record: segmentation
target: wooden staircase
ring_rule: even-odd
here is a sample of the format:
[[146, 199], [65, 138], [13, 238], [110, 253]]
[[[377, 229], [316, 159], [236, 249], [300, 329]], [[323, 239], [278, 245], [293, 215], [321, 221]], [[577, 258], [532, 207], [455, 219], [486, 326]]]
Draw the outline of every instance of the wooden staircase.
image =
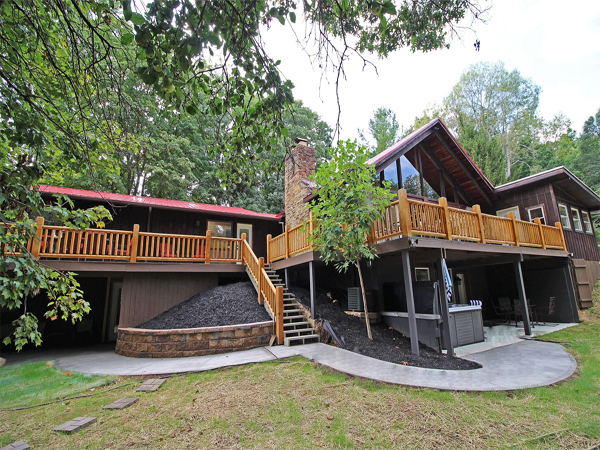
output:
[[284, 344], [286, 346], [299, 345], [320, 342], [319, 335], [315, 331], [305, 314], [299, 303], [291, 292], [287, 288], [283, 282], [269, 264], [264, 264], [264, 269], [274, 286], [282, 286], [284, 291], [283, 296], [283, 322]]

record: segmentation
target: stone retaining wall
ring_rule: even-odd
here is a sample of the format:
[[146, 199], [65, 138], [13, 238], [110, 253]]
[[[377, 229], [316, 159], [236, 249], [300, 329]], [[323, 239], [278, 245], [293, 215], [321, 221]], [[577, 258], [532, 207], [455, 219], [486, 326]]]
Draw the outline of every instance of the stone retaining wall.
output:
[[156, 358], [174, 357], [197, 356], [244, 350], [267, 345], [273, 332], [273, 321], [227, 326], [183, 329], [161, 330], [130, 328], [119, 328], [115, 351], [119, 355], [133, 357]]

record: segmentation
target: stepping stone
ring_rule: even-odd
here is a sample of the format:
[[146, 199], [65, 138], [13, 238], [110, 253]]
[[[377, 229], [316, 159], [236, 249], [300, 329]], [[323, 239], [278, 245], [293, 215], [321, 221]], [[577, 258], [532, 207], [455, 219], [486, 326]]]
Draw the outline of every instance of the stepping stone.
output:
[[167, 380], [163, 379], [157, 378], [155, 379], [149, 379], [144, 382], [137, 390], [138, 391], [144, 391], [148, 392], [151, 391], [155, 391]]
[[0, 448], [0, 450], [27, 450], [31, 448], [30, 446], [23, 441], [19, 441], [4, 447]]
[[123, 409], [131, 405], [139, 400], [139, 398], [135, 397], [137, 398], [122, 398], [107, 405], [102, 408], [104, 409]]
[[94, 417], [79, 417], [58, 426], [53, 431], [61, 431], [71, 433], [90, 425], [98, 420]]

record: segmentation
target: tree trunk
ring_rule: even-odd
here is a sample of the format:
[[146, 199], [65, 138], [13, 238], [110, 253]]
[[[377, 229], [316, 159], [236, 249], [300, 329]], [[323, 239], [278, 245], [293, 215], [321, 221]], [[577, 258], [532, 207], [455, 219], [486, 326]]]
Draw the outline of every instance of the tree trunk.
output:
[[361, 270], [360, 266], [360, 262], [357, 257], [356, 264], [358, 270], [361, 288], [364, 308], [365, 314], [365, 318], [367, 330], [368, 338], [371, 340], [373, 340], [371, 332], [369, 317], [369, 313], [366, 298], [363, 279]]

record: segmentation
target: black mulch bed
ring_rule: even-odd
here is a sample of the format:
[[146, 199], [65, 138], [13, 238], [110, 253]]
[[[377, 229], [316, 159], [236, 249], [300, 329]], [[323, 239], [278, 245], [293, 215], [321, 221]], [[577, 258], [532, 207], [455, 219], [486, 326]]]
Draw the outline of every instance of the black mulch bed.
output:
[[168, 329], [222, 326], [261, 322], [272, 320], [263, 307], [258, 304], [256, 291], [251, 282], [249, 281], [216, 287], [199, 293], [187, 300], [177, 305], [138, 327], [148, 329]]
[[[371, 325], [373, 341], [368, 339], [366, 325], [357, 317], [350, 316], [344, 313], [345, 305], [338, 301], [334, 303], [324, 292], [318, 291], [315, 300], [315, 319], [328, 320], [338, 338], [343, 341], [345, 349], [367, 356], [381, 360], [399, 364], [427, 368], [461, 370], [475, 369], [482, 366], [474, 362], [458, 358], [449, 358], [445, 355], [439, 353], [430, 348], [420, 344], [420, 356], [414, 356], [411, 352], [410, 339], [383, 323]], [[292, 287], [291, 291], [304, 306], [310, 309], [310, 294], [308, 290], [297, 287]]]

